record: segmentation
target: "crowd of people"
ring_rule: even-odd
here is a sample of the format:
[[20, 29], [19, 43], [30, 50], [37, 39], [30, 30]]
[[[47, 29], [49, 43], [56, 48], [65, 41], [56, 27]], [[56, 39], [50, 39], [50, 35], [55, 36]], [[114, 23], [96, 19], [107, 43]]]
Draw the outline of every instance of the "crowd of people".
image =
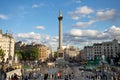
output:
[[104, 72], [101, 68], [100, 71], [92, 70], [88, 71], [87, 69], [87, 71], [84, 69], [79, 69], [79, 73], [78, 73], [80, 77], [85, 78], [85, 80], [120, 80], [120, 72], [115, 72], [117, 71], [114, 72], [111, 70], [106, 71], [105, 69]]
[[[37, 63], [37, 67], [41, 69], [39, 70], [38, 71], [36, 67], [36, 70], [32, 69], [35, 67], [33, 66], [32, 66], [31, 71], [27, 71], [26, 69], [22, 69], [21, 72], [22, 75], [20, 76], [15, 73], [10, 77], [8, 78], [10, 79], [6, 79], [6, 72], [2, 72], [0, 69], [1, 74], [0, 72], [0, 76], [2, 76], [2, 78], [0, 80], [46, 80], [50, 79], [55, 80], [59, 79], [68, 80], [78, 80], [80, 79], [76, 79], [76, 75], [79, 74], [80, 76], [78, 77], [82, 77], [86, 80], [120, 80], [120, 75], [119, 71], [115, 68], [111, 68], [110, 72], [111, 71], [116, 74], [110, 74], [109, 76], [109, 74], [105, 72], [105, 74], [104, 74], [100, 72], [95, 71], [95, 72], [93, 71], [92, 73], [92, 70], [88, 70], [82, 69], [84, 71], [82, 72], [81, 69], [78, 68], [78, 71], [82, 73], [87, 73], [86, 74], [82, 74], [76, 73], [74, 66], [64, 65], [60, 65], [62, 66], [58, 65], [53, 67], [48, 67], [47, 65], [43, 64], [44, 65], [39, 64], [39, 66]], [[57, 67], [58, 70], [57, 71], [53, 73], [49, 73], [49, 70], [54, 69], [52, 70], [56, 70]], [[31, 64], [33, 63], [24, 63], [25, 66], [26, 64], [30, 66], [30, 65], [36, 65], [35, 63]]]

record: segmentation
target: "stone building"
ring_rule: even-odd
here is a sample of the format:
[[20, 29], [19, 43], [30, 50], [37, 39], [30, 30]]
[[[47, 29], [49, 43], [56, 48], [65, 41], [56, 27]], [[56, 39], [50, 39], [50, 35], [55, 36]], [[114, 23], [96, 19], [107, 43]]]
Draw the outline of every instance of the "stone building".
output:
[[39, 45], [38, 48], [39, 52], [38, 50], [38, 60], [42, 60], [43, 61], [47, 59], [48, 58], [47, 51], [47, 47], [44, 45]]
[[71, 59], [78, 60], [80, 57], [80, 50], [78, 49], [76, 49], [72, 46], [68, 46], [70, 47], [66, 47], [64, 50], [64, 59], [67, 60]]
[[85, 45], [84, 50], [85, 56], [84, 54], [85, 59], [90, 60], [94, 60], [94, 57], [93, 46], [86, 46]]
[[95, 44], [93, 45], [94, 51], [94, 55], [98, 57], [101, 57], [101, 55], [105, 55], [107, 57], [116, 57], [116, 54], [120, 52], [120, 47], [118, 41], [119, 40], [114, 39], [114, 40], [107, 42], [103, 42], [100, 44], [99, 45]]
[[14, 45], [15, 41], [11, 34], [7, 34], [9, 33], [4, 34], [3, 35], [2, 30], [0, 30], [0, 47], [4, 50], [5, 56], [4, 58], [6, 62], [7, 59], [12, 60], [13, 60], [14, 54]]
[[[93, 46], [89, 47], [91, 46], [85, 46], [84, 49], [84, 55], [86, 55], [86, 58], [85, 59], [87, 60], [89, 56], [89, 60], [90, 58], [95, 57], [102, 57], [102, 55], [105, 55], [105, 57], [111, 57], [109, 58], [114, 57], [118, 56], [116, 54], [120, 52], [120, 43], [118, 43], [118, 40], [114, 39], [114, 40], [107, 42], [98, 43], [94, 43]], [[92, 57], [90, 56], [89, 55], [91, 55], [92, 55]], [[88, 52], [90, 54], [88, 55]]]
[[93, 49], [94, 57], [101, 57], [102, 55], [102, 43], [94, 43], [93, 45]]

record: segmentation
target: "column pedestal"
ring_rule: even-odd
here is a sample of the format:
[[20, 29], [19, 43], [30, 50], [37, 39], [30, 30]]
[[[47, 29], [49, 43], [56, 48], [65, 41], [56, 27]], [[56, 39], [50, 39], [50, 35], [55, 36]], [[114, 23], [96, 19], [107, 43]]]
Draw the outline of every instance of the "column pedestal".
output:
[[64, 50], [62, 49], [58, 49], [58, 53], [57, 51], [58, 55], [58, 58], [64, 58]]

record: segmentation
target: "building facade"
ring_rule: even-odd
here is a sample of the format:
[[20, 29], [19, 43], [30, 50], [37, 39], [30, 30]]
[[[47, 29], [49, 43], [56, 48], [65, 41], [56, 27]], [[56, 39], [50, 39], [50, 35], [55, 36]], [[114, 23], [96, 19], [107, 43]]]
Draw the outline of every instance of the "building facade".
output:
[[[85, 46], [84, 49], [84, 55], [87, 57], [85, 57], [87, 61], [88, 57], [90, 60], [92, 57], [96, 58], [94, 57], [102, 57], [103, 54], [105, 57], [111, 57], [109, 58], [114, 57], [116, 57], [118, 55], [116, 54], [120, 52], [120, 43], [119, 45], [118, 40], [114, 39], [114, 40], [107, 42], [98, 43], [94, 43], [93, 46], [89, 47], [91, 46]], [[91, 55], [92, 55], [92, 56], [88, 56]]]
[[7, 34], [3, 34], [1, 29], [0, 31], [0, 47], [4, 50], [5, 56], [4, 55], [5, 62], [7, 59], [12, 60], [13, 60], [14, 54], [14, 45], [15, 41], [11, 34], [5, 33]]
[[102, 43], [94, 43], [93, 45], [93, 49], [94, 57], [101, 57], [103, 52], [101, 51], [103, 51], [102, 48]]
[[120, 47], [118, 41], [119, 40], [114, 39], [114, 40], [107, 42], [102, 42], [102, 43], [98, 45], [95, 44], [93, 45], [94, 49], [94, 53], [96, 54], [93, 54], [97, 57], [101, 57], [101, 55], [105, 55], [107, 57], [116, 57], [116, 54], [120, 52]]
[[66, 47], [64, 50], [64, 59], [67, 60], [75, 58], [73, 59], [78, 60], [80, 57], [80, 50], [78, 49], [76, 49], [72, 46], [68, 46], [70, 47]]
[[88, 60], [94, 60], [94, 57], [93, 46], [85, 46], [84, 49], [84, 54], [85, 52], [84, 58]]
[[38, 50], [38, 60], [40, 60], [45, 61], [48, 57], [47, 51], [47, 47], [44, 45], [39, 45]]

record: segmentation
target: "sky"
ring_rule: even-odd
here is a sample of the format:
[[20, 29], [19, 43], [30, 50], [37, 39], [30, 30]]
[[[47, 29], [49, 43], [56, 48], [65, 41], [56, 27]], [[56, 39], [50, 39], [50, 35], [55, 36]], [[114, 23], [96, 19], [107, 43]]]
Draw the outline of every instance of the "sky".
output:
[[45, 44], [51, 48], [57, 49], [58, 45], [58, 38], [59, 40], [58, 33], [58, 28], [59, 30], [58, 24], [58, 20], [59, 12], [61, 9], [63, 17], [63, 22], [62, 26], [63, 30], [63, 46], [72, 45], [81, 49], [85, 46], [92, 45], [93, 43], [97, 43], [105, 41], [112, 41], [114, 38], [120, 41], [120, 9], [119, 5], [120, 1], [118, 0], [0, 0], [0, 28], [3, 32], [4, 33], [11, 33], [15, 39], [16, 43], [18, 41], [22, 41], [27, 43], [31, 43], [32, 42]]

